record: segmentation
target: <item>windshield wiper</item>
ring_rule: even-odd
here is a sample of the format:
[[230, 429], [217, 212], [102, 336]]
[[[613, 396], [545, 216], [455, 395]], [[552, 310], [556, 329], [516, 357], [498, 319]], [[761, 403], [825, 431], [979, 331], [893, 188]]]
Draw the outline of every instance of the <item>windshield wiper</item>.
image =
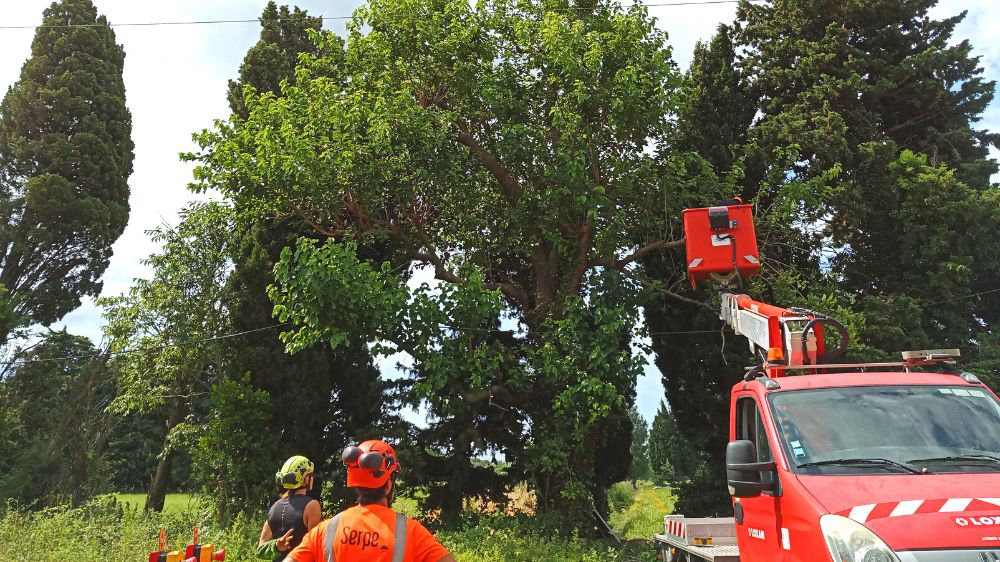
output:
[[849, 458], [847, 459], [834, 459], [810, 462], [797, 465], [798, 468], [819, 466], [832, 465], [873, 465], [888, 466], [898, 468], [914, 474], [928, 474], [930, 473], [926, 468], [913, 466], [913, 465], [883, 458]]
[[910, 460], [909, 463], [922, 463], [920, 464], [938, 462], [961, 461], [983, 461], [996, 464], [1000, 464], [1000, 457], [994, 455], [984, 454], [962, 454], [964, 455], [945, 456]]

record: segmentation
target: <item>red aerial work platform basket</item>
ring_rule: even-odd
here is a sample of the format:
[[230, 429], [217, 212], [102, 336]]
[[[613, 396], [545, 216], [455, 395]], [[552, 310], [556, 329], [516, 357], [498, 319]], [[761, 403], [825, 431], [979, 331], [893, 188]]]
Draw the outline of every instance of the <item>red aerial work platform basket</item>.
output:
[[689, 277], [693, 288], [700, 282], [708, 279], [725, 282], [737, 277], [750, 277], [756, 275], [760, 268], [759, 255], [753, 222], [752, 205], [738, 205], [688, 209], [683, 211], [683, 220]]

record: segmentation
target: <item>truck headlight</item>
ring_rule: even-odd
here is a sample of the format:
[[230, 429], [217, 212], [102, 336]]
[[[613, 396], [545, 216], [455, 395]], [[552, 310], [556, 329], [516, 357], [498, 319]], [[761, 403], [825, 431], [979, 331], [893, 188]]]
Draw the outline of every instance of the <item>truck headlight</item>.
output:
[[889, 546], [869, 529], [853, 520], [837, 515], [830, 514], [820, 517], [820, 525], [833, 561], [838, 562], [901, 562]]

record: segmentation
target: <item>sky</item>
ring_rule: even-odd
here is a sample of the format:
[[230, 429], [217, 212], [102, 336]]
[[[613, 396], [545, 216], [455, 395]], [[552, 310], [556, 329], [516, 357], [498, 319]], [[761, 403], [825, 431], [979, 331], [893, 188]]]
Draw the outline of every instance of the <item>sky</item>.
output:
[[[116, 38], [126, 52], [124, 78], [128, 106], [132, 114], [135, 149], [134, 171], [129, 180], [131, 212], [128, 227], [113, 248], [114, 255], [104, 277], [104, 297], [124, 293], [135, 279], [149, 275], [141, 260], [157, 249], [145, 232], [162, 224], [176, 224], [179, 209], [197, 198], [186, 187], [191, 180], [192, 165], [180, 161], [177, 154], [195, 149], [190, 134], [212, 126], [213, 120], [227, 118], [229, 111], [226, 95], [228, 80], [236, 77], [244, 55], [260, 36], [258, 23], [235, 23], [115, 27]], [[113, 24], [223, 20], [255, 20], [268, 0], [170, 0], [163, 2], [142, 2], [134, 0], [93, 0], [99, 11]], [[649, 6], [649, 12], [669, 35], [674, 58], [682, 70], [687, 68], [695, 42], [710, 39], [718, 24], [733, 21], [736, 4], [718, 4]], [[968, 9], [969, 15], [956, 31], [956, 40], [969, 39], [985, 70], [986, 79], [1000, 80], [1000, 41], [996, 40], [995, 23], [1000, 15], [1000, 0], [942, 0], [931, 15], [940, 18]], [[20, 68], [28, 57], [34, 29], [0, 29], [0, 91], [4, 91], [18, 79]], [[0, 26], [33, 26], [41, 23], [43, 11], [51, 2], [35, 0], [0, 0]], [[647, 422], [653, 417], [663, 396], [661, 375], [650, 358], [644, 374], [637, 383], [637, 407]], [[84, 305], [53, 326], [100, 341], [102, 319], [92, 300], [87, 300]], [[360, 0], [307, 0], [293, 3], [312, 14], [338, 19], [351, 14]], [[1000, 131], [1000, 102], [994, 102], [984, 116], [980, 127]], [[328, 18], [323, 26], [342, 35], [345, 20]], [[390, 374], [399, 357], [380, 360], [383, 371]], [[647, 4], [664, 4], [678, 0], [648, 0]]]

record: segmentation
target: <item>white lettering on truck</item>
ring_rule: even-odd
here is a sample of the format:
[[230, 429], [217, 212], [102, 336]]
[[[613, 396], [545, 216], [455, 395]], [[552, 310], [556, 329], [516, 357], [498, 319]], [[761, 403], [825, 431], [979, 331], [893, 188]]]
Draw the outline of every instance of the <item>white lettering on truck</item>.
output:
[[766, 540], [765, 535], [765, 531], [762, 529], [748, 528], [748, 533], [750, 537], [755, 539], [762, 540]]
[[956, 517], [954, 520], [956, 524], [963, 527], [972, 526], [1000, 526], [1000, 516], [982, 516], [978, 517]]

